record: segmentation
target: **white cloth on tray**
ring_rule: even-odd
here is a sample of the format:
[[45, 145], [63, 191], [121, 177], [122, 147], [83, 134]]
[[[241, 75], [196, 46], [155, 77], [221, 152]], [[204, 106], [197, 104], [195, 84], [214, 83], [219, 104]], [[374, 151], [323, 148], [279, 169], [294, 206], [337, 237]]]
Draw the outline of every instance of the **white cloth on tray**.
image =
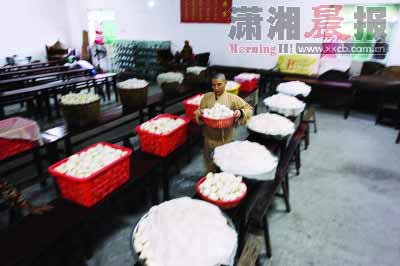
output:
[[37, 123], [31, 120], [19, 117], [10, 117], [12, 118], [5, 119], [0, 121], [0, 137], [8, 139], [22, 139], [34, 141], [41, 141], [41, 136], [40, 129]]
[[165, 73], [162, 73], [157, 76], [157, 82], [160, 87], [163, 83], [170, 83], [177, 82], [180, 84], [183, 82], [184, 78], [183, 74], [179, 72], [169, 72]]
[[194, 67], [189, 67], [186, 69], [186, 73], [192, 73], [190, 74], [200, 75], [201, 72], [207, 69], [207, 67], [193, 66]]
[[[227, 219], [223, 215], [218, 207], [205, 201], [191, 199], [187, 197], [183, 197], [165, 202], [150, 209], [147, 217], [141, 221], [134, 236], [134, 241], [145, 241], [145, 243], [141, 248], [141, 258], [146, 260], [146, 266], [200, 266], [209, 265], [211, 266], [223, 264], [232, 266], [237, 247], [237, 234], [233, 228], [227, 224]], [[135, 250], [138, 245], [135, 242]]]
[[299, 81], [292, 81], [288, 82], [280, 83], [277, 87], [278, 92], [286, 95], [293, 96], [301, 95], [305, 97], [306, 97], [310, 94], [311, 90], [311, 86], [308, 85], [303, 82]]
[[[262, 145], [254, 142], [246, 141], [235, 141], [215, 148], [213, 159], [216, 164], [223, 172], [227, 172], [249, 178], [259, 175], [264, 175], [270, 173], [276, 168], [278, 161], [277, 157], [273, 155]], [[269, 176], [265, 178], [270, 178], [270, 174]]]

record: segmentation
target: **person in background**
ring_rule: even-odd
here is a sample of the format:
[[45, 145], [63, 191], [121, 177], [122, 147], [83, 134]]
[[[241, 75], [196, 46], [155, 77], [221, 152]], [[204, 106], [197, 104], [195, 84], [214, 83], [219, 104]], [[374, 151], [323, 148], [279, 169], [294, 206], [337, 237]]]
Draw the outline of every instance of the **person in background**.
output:
[[6, 182], [2, 180], [0, 180], [0, 198], [4, 199], [10, 207], [23, 211], [23, 210], [36, 215], [40, 215], [51, 210], [52, 206], [48, 205], [36, 206], [34, 206], [24, 198], [22, 194], [16, 189]]
[[[213, 107], [217, 103], [224, 105], [233, 110], [236, 118], [238, 125], [244, 125], [251, 118], [253, 111], [252, 107], [241, 98], [240, 97], [225, 91], [226, 79], [224, 74], [216, 74], [212, 76], [212, 92], [206, 93], [202, 99], [199, 108], [195, 113], [196, 120], [200, 124], [201, 114], [204, 109]], [[204, 126], [203, 134], [204, 136], [204, 158], [206, 166], [208, 172], [215, 172], [217, 167], [213, 164], [212, 153], [216, 147], [220, 146], [233, 141], [234, 134], [234, 130], [233, 126], [229, 128], [221, 129], [217, 129]]]
[[188, 40], [187, 39], [184, 43], [184, 46], [182, 50], [181, 51], [180, 55], [183, 64], [193, 64], [194, 62], [194, 56], [192, 47], [190, 45]]

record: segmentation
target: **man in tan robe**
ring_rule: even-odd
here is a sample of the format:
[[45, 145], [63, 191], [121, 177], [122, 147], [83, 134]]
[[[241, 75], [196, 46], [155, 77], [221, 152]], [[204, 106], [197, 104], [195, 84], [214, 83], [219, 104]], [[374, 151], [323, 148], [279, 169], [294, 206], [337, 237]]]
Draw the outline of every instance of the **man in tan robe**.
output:
[[[224, 74], [217, 74], [212, 77], [212, 86], [213, 92], [206, 93], [202, 99], [199, 108], [195, 114], [197, 122], [201, 124], [200, 115], [204, 109], [213, 107], [217, 103], [221, 104], [226, 106], [235, 112], [236, 122], [235, 124], [241, 125], [245, 124], [251, 117], [253, 110], [253, 108], [241, 98], [225, 91], [226, 81]], [[216, 129], [204, 126], [203, 134], [204, 136], [204, 158], [206, 166], [208, 172], [216, 172], [216, 167], [213, 163], [212, 154], [215, 148], [222, 145], [233, 141], [234, 134], [234, 130], [233, 126], [229, 128], [221, 129]]]

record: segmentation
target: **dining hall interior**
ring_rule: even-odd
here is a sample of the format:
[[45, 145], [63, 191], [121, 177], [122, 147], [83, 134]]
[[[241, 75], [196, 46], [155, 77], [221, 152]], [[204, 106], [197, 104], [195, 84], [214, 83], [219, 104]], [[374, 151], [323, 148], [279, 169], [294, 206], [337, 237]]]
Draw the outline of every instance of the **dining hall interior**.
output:
[[400, 262], [400, 36], [400, 1], [380, 0], [332, 0], [295, 2], [286, 0], [113, 0], [15, 0], [2, 2], [0, 56], [0, 266], [192, 266], [398, 266]]

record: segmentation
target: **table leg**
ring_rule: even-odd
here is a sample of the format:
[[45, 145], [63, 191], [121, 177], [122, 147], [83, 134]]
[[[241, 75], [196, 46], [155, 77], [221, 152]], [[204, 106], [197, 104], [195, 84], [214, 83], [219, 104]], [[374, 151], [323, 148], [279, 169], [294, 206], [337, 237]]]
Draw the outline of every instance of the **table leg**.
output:
[[40, 146], [39, 146], [35, 148], [34, 147], [33, 153], [34, 161], [37, 173], [38, 173], [39, 178], [41, 187], [44, 188], [45, 188], [47, 184], [46, 182], [46, 178], [44, 178], [43, 174], [43, 170], [41, 161], [40, 152]]
[[347, 119], [350, 113], [352, 107], [354, 103], [356, 95], [357, 95], [357, 90], [355, 89], [353, 89], [349, 100], [348, 101], [348, 102], [345, 108], [344, 118]]
[[112, 80], [113, 88], [115, 95], [116, 102], [119, 102], [119, 97], [118, 93], [117, 82], [115, 77], [113, 77]]
[[66, 136], [64, 140], [64, 141], [66, 156], [68, 156], [72, 155], [73, 151], [71, 140], [72, 139], [68, 136]]
[[90, 259], [93, 255], [93, 248], [91, 242], [91, 237], [90, 232], [91, 232], [89, 224], [86, 222], [84, 222], [81, 233], [83, 237], [84, 250], [85, 256], [86, 259]]
[[152, 106], [148, 108], [148, 119], [149, 119], [153, 118], [156, 114], [155, 108], [156, 107]]
[[162, 203], [160, 202], [159, 193], [159, 177], [155, 175], [150, 179], [149, 179], [151, 183], [147, 186], [150, 188], [151, 199], [152, 205], [156, 205]]
[[247, 234], [248, 230], [247, 225], [245, 225], [244, 219], [240, 219], [242, 220], [239, 222], [238, 242], [238, 246], [235, 260], [237, 261], [239, 260], [244, 248], [246, 242]]
[[139, 110], [139, 120], [141, 124], [144, 122], [144, 115], [143, 110], [141, 107]]
[[3, 119], [5, 116], [4, 106], [0, 106], [0, 119]]
[[27, 111], [30, 117], [35, 117], [36, 112], [35, 111], [34, 99], [32, 98], [31, 98], [27, 100]]
[[384, 110], [384, 102], [385, 96], [384, 91], [383, 89], [379, 96], [379, 101], [377, 111], [375, 124], [378, 124], [381, 120], [382, 114]]
[[55, 109], [56, 111], [56, 115], [59, 119], [61, 116], [60, 107], [57, 95], [56, 93], [53, 97]]
[[45, 104], [48, 120], [51, 120], [52, 116], [52, 112], [50, 102], [50, 98], [47, 92], [45, 92], [44, 94], [43, 92], [42, 98]]
[[[57, 142], [53, 142], [46, 145], [46, 155], [49, 165], [56, 163], [58, 160], [59, 162], [59, 155], [57, 149]], [[54, 184], [54, 187], [57, 195], [61, 195], [61, 193], [57, 185], [58, 184]]]
[[166, 157], [163, 161], [162, 166], [162, 175], [163, 189], [163, 193], [164, 199], [162, 200], [166, 201], [170, 199], [170, 187], [168, 175], [168, 171], [169, 167], [167, 158]]
[[106, 88], [106, 92], [108, 100], [109, 102], [111, 99], [110, 83], [108, 79], [107, 79], [105, 83]]
[[269, 231], [269, 227], [268, 222], [267, 215], [265, 215], [263, 220], [264, 238], [266, 250], [266, 254], [268, 258], [271, 258], [272, 256], [271, 244]]

